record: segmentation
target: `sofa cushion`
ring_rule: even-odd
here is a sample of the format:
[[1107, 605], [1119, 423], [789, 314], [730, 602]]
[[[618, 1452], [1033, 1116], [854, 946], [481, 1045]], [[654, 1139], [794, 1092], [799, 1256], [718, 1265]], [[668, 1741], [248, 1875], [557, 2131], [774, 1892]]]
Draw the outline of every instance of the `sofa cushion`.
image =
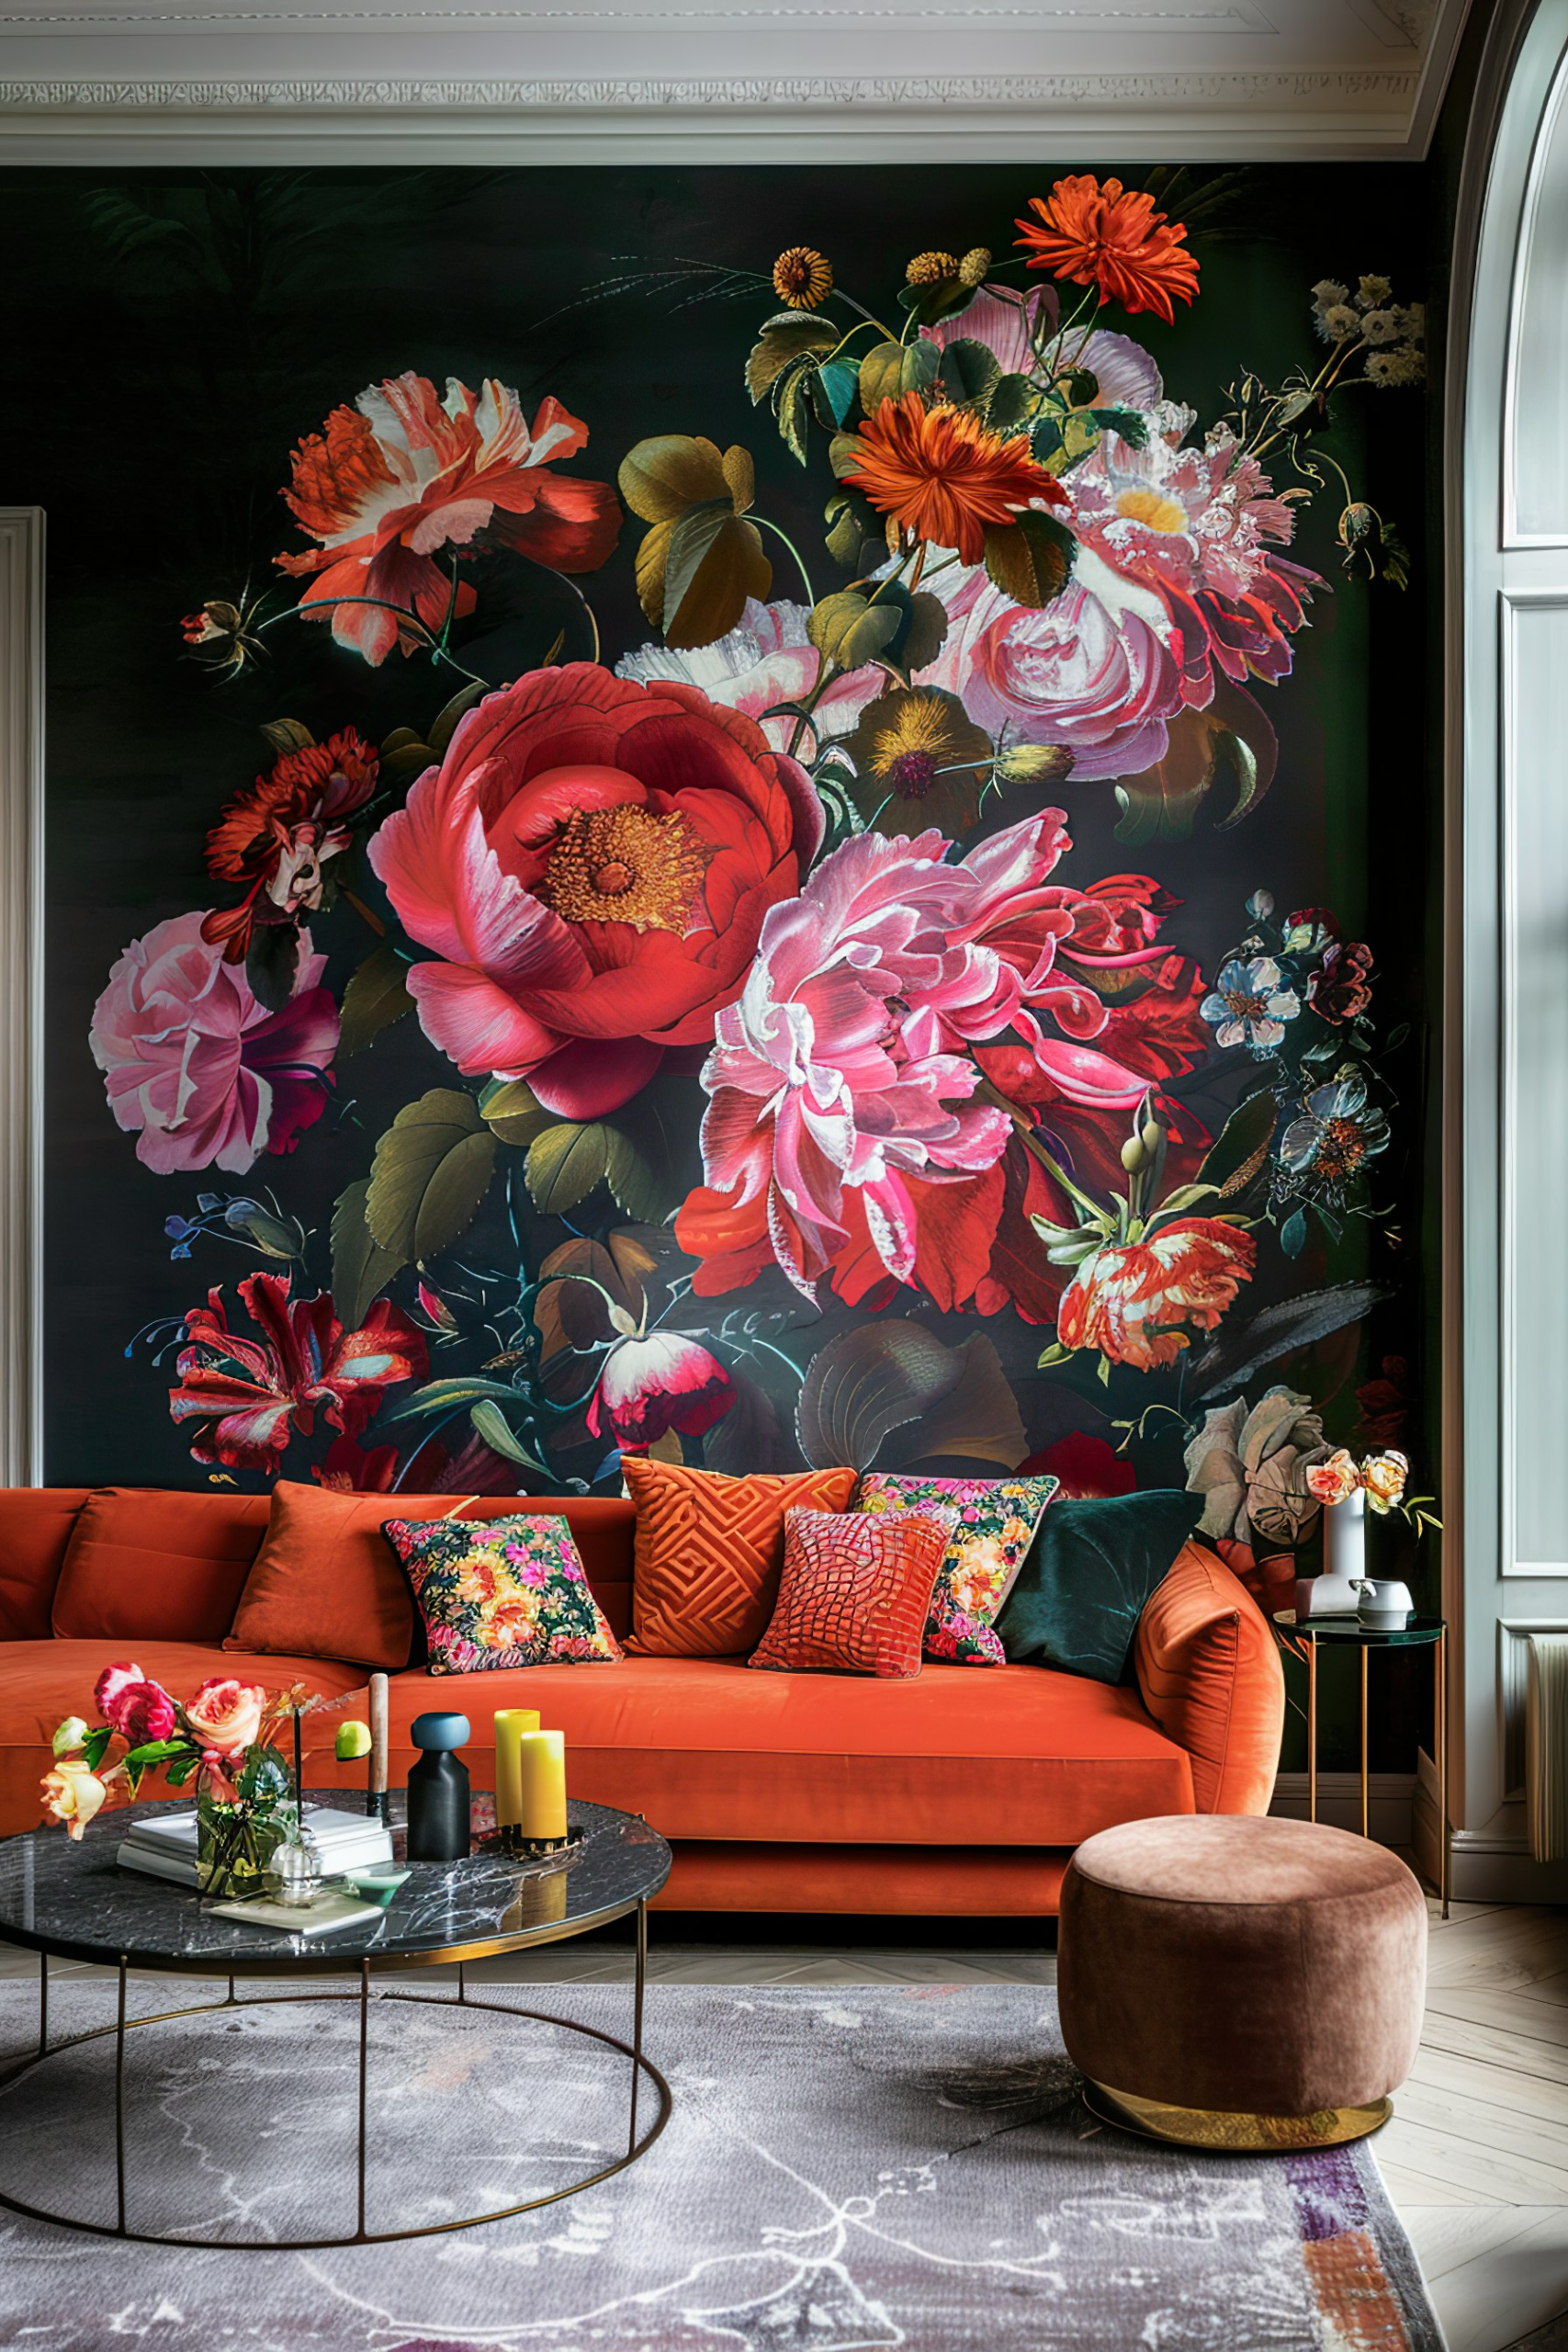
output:
[[[468, 1706], [474, 1734], [465, 1751], [475, 1787], [490, 1783], [493, 1710], [527, 1705], [566, 1734], [569, 1792], [645, 1815], [663, 1834], [675, 1838], [1063, 1846], [1125, 1819], [1194, 1809], [1190, 1760], [1147, 1715], [1136, 1692], [1022, 1665], [985, 1672], [930, 1662], [914, 1682], [749, 1672], [742, 1659], [630, 1658], [611, 1673], [553, 1665], [484, 1677], [484, 1704]], [[389, 1684], [394, 1783], [406, 1777], [413, 1716], [451, 1704], [451, 1679], [409, 1672]]]
[[795, 1509], [785, 1513], [785, 1548], [778, 1598], [770, 1624], [748, 1662], [754, 1670], [861, 1673], [888, 1679], [914, 1679], [921, 1671], [921, 1640], [937, 1577], [956, 1515], [953, 1512], [900, 1512], [883, 1518]]
[[[519, 1497], [344, 1493], [279, 1481], [274, 1491], [270, 1524], [240, 1600], [225, 1648], [352, 1660], [369, 1668], [394, 1671], [408, 1665], [416, 1628], [415, 1610], [405, 1573], [383, 1531], [386, 1521], [463, 1518], [488, 1521], [517, 1511]], [[568, 1519], [590, 1584], [617, 1634], [629, 1615], [631, 1533], [635, 1513], [624, 1500], [550, 1499], [547, 1507]]]
[[623, 1475], [636, 1510], [633, 1651], [660, 1656], [722, 1656], [754, 1649], [768, 1625], [777, 1596], [784, 1555], [784, 1513], [791, 1507], [841, 1512], [848, 1502], [856, 1474], [849, 1468], [737, 1477], [629, 1455], [623, 1457]]
[[547, 1662], [617, 1663], [623, 1655], [587, 1584], [577, 1548], [562, 1513], [512, 1512], [489, 1522], [472, 1520], [388, 1521], [384, 1529], [410, 1578], [425, 1636], [429, 1672], [468, 1675], [533, 1667]]
[[1118, 1497], [1057, 1500], [1047, 1512], [1021, 1572], [998, 1617], [996, 1630], [1010, 1660], [1033, 1663], [1115, 1683], [1133, 1680], [1132, 1652], [1141, 1613], [1190, 1536], [1202, 1509], [1203, 1497], [1179, 1489], [1156, 1489]]
[[52, 1631], [59, 1639], [132, 1643], [158, 1641], [218, 1644], [229, 1631], [238, 1599], [266, 1528], [269, 1504], [265, 1496], [118, 1487], [96, 1489], [87, 1496], [69, 1542], [51, 1607]]
[[47, 1638], [51, 1631], [51, 1610], [67, 1544], [88, 1490], [78, 1488], [0, 1488], [0, 1642]]
[[[186, 1698], [210, 1676], [235, 1676], [276, 1691], [302, 1681], [310, 1690], [334, 1698], [364, 1688], [363, 1669], [309, 1657], [225, 1654], [217, 1645], [152, 1641], [113, 1645], [99, 1640], [60, 1640], [0, 1644], [0, 1836], [36, 1826], [40, 1822], [39, 1782], [51, 1761], [50, 1745], [56, 1724], [72, 1713], [95, 1721], [94, 1687], [102, 1668], [118, 1658], [133, 1662], [177, 1698]], [[318, 1728], [306, 1717], [306, 1741], [320, 1743], [323, 1783], [339, 1778], [331, 1759], [335, 1713], [324, 1712]], [[148, 1799], [170, 1793], [161, 1779], [153, 1779], [144, 1790]], [[358, 1785], [364, 1787], [364, 1768], [359, 1766]]]
[[1247, 1591], [1213, 1552], [1195, 1540], [1186, 1544], [1143, 1612], [1134, 1647], [1139, 1691], [1151, 1713], [1190, 1755], [1197, 1811], [1267, 1815], [1272, 1796], [1284, 1724], [1285, 1696], [1283, 1672], [1274, 1632]]

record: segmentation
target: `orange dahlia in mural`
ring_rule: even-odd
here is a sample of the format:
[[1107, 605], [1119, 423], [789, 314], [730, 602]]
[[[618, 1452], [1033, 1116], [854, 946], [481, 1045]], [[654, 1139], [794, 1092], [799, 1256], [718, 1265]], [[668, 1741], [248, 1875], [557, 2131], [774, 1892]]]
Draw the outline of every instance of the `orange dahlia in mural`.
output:
[[978, 563], [984, 557], [986, 526], [1009, 525], [1034, 500], [1065, 506], [1069, 502], [1055, 480], [1033, 460], [1022, 440], [1004, 440], [987, 430], [974, 413], [942, 406], [928, 410], [919, 392], [910, 390], [897, 401], [886, 398], [856, 438], [857, 469], [840, 477], [863, 492], [874, 507], [919, 538], [955, 550], [965, 563]]
[[1127, 189], [1113, 176], [1101, 187], [1091, 175], [1070, 175], [1056, 183], [1049, 198], [1029, 200], [1035, 220], [1018, 219], [1019, 243], [1029, 254], [1029, 266], [1078, 285], [1098, 287], [1101, 304], [1114, 298], [1129, 312], [1151, 311], [1173, 323], [1172, 296], [1190, 304], [1198, 289], [1198, 264], [1185, 248], [1186, 228], [1156, 211], [1147, 193]]

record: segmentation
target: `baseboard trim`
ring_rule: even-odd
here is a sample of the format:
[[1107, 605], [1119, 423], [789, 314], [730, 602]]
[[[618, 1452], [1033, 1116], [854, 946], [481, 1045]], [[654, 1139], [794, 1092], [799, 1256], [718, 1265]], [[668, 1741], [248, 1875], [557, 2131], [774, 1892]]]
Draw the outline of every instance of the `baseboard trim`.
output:
[[[1368, 1776], [1369, 1831], [1377, 1843], [1408, 1849], [1412, 1844], [1414, 1800], [1416, 1776], [1413, 1773], [1379, 1772]], [[1354, 1771], [1319, 1772], [1317, 1820], [1329, 1826], [1358, 1832], [1361, 1827], [1359, 1775]], [[1304, 1820], [1309, 1817], [1309, 1779], [1305, 1771], [1279, 1774], [1269, 1813], [1277, 1817]]]

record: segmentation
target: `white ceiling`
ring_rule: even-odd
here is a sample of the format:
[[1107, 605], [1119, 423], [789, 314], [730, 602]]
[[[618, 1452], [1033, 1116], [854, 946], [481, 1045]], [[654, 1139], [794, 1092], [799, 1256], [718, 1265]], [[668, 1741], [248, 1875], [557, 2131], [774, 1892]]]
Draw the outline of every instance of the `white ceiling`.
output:
[[909, 159], [1408, 157], [1424, 153], [1465, 12], [1466, 0], [984, 0], [946, 7], [922, 0], [670, 0], [642, 7], [587, 0], [446, 6], [406, 0], [333, 0], [312, 8], [278, 0], [0, 0], [0, 161], [83, 162], [164, 154], [187, 161], [321, 159], [324, 134], [337, 141], [334, 161], [376, 156], [469, 160], [867, 161]]

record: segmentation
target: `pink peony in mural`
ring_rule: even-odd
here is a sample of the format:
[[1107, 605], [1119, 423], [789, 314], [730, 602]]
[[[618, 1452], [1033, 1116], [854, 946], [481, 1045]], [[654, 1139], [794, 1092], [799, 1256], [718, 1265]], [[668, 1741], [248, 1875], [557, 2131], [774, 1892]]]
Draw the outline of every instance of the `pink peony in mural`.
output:
[[585, 663], [536, 673], [485, 700], [458, 727], [441, 767], [425, 775], [374, 839], [370, 857], [409, 935], [442, 960], [414, 964], [407, 979], [426, 1034], [466, 1073], [526, 1078], [543, 1103], [569, 1117], [591, 1118], [621, 1106], [657, 1072], [668, 1048], [708, 1043], [717, 1011], [740, 990], [768, 909], [795, 896], [822, 837], [823, 813], [798, 763], [772, 750], [756, 723], [676, 680], [643, 687]]
[[166, 1174], [215, 1167], [243, 1174], [263, 1152], [288, 1152], [326, 1107], [328, 1070], [339, 1039], [337, 1004], [321, 982], [326, 958], [311, 953], [309, 933], [304, 932], [293, 996], [280, 1012], [270, 1012], [255, 1000], [241, 967], [226, 963], [222, 945], [203, 937], [205, 915], [195, 912], [161, 922], [120, 956], [94, 1010], [90, 1041], [118, 1125], [138, 1135], [137, 1155], [150, 1169]]

